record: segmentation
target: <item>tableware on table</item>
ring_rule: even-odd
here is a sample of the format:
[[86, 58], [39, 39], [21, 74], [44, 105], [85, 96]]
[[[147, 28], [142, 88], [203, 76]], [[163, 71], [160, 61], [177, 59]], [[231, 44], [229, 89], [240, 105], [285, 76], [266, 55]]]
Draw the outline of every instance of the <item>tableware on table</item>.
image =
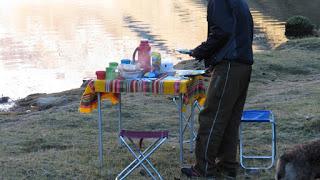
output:
[[171, 71], [173, 70], [173, 63], [171, 62], [165, 62], [161, 64], [161, 67], [164, 72]]
[[174, 68], [173, 67], [173, 63], [171, 59], [164, 59], [162, 63], [161, 64], [161, 71], [165, 73], [170, 76], [174, 76], [176, 72]]
[[203, 75], [206, 73], [205, 70], [176, 70], [176, 75], [179, 76], [190, 77], [194, 76]]
[[161, 71], [161, 54], [157, 52], [152, 52], [151, 56], [152, 62], [152, 72], [156, 73], [154, 74], [159, 74]]
[[96, 75], [98, 80], [104, 80], [105, 79], [106, 71], [96, 71]]
[[133, 71], [120, 71], [120, 76], [126, 79], [132, 79], [141, 78], [143, 75], [143, 69], [139, 70]]
[[122, 77], [126, 79], [130, 79], [141, 78], [143, 76], [144, 72], [144, 70], [138, 65], [140, 64], [120, 64], [118, 67], [119, 72], [121, 77]]
[[[135, 63], [140, 64], [141, 68], [143, 68], [144, 73], [146, 72], [150, 72], [151, 70], [151, 48], [148, 40], [142, 40], [141, 39], [140, 44], [135, 50], [133, 54], [132, 63], [135, 64]], [[138, 58], [136, 61], [136, 53], [138, 53]]]
[[144, 74], [144, 77], [149, 78], [155, 78], [156, 76], [157, 75], [153, 72], [148, 72]]
[[166, 61], [161, 64], [161, 68], [162, 72], [163, 72], [169, 75], [169, 76], [173, 76], [175, 75], [175, 71], [174, 66], [172, 62], [167, 60], [168, 61]]
[[140, 71], [141, 69], [139, 65], [137, 64], [120, 64], [118, 67], [119, 72], [124, 71]]
[[174, 69], [173, 70], [167, 71], [166, 72], [167, 75], [170, 76], [175, 76], [176, 72]]
[[117, 78], [117, 74], [115, 68], [113, 67], [107, 67], [106, 70], [106, 78], [105, 76], [106, 80], [112, 80]]
[[187, 49], [176, 49], [176, 51], [182, 54], [187, 54], [189, 55], [193, 52], [191, 50]]
[[122, 59], [121, 62], [121, 64], [131, 64], [131, 60], [129, 59]]
[[116, 62], [110, 62], [109, 65], [109, 67], [116, 69], [117, 69], [118, 65], [118, 63]]

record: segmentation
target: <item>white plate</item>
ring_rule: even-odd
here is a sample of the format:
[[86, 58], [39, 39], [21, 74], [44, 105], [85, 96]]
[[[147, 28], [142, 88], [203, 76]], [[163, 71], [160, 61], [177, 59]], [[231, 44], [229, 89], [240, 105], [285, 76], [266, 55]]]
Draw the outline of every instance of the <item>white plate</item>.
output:
[[205, 70], [176, 70], [176, 75], [181, 76], [194, 76], [201, 75], [205, 74]]
[[176, 49], [176, 51], [182, 54], [191, 54], [191, 51], [188, 49]]

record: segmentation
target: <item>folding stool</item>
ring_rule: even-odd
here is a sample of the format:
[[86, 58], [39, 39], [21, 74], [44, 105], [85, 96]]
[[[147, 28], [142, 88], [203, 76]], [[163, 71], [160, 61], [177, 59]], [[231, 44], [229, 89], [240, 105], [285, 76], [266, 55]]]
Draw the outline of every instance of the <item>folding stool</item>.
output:
[[[117, 179], [121, 180], [126, 178], [131, 172], [139, 166], [141, 165], [152, 178], [153, 179], [158, 179], [153, 175], [152, 170], [161, 180], [163, 179], [159, 172], [157, 170], [152, 164], [148, 158], [149, 158], [151, 154], [152, 154], [165, 142], [168, 137], [168, 131], [137, 131], [121, 130], [120, 133], [120, 139], [128, 149], [133, 156], [134, 156], [135, 160], [128, 165], [123, 171], [119, 173], [116, 179]], [[156, 139], [156, 141], [146, 148], [142, 153], [141, 149], [142, 139]], [[137, 147], [134, 142], [133, 139], [140, 139], [140, 147]], [[128, 143], [125, 140], [126, 137], [133, 145], [133, 147], [130, 147]], [[151, 171], [147, 166], [148, 164], [151, 168]]]
[[[247, 111], [243, 111], [239, 130], [240, 144], [239, 142], [240, 154], [240, 163], [243, 168], [248, 169], [256, 169], [254, 170], [261, 169], [270, 169], [274, 164], [276, 153], [276, 125], [274, 117], [272, 112], [268, 110], [245, 110]], [[260, 156], [254, 155], [244, 155], [243, 145], [242, 128], [242, 123], [271, 123], [272, 138], [271, 151], [271, 156], [265, 155], [266, 156], [258, 155]], [[246, 166], [244, 162], [245, 159], [271, 159], [271, 163], [267, 166]]]

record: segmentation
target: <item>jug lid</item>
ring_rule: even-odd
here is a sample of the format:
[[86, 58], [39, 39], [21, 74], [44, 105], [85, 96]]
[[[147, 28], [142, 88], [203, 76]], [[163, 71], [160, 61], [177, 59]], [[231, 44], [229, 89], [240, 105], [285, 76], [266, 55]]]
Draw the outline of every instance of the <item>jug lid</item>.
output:
[[144, 43], [149, 43], [149, 40], [147, 39], [141, 39], [141, 41], [139, 42]]

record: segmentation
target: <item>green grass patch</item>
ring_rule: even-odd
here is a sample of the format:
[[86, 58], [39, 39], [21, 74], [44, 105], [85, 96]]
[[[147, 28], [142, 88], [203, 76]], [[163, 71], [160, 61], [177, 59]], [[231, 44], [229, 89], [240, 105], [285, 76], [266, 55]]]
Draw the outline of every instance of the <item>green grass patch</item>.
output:
[[[24, 112], [30, 107], [27, 100], [20, 112], [4, 113], [0, 114], [0, 179], [114, 179], [119, 172], [133, 159], [127, 150], [119, 146], [117, 139], [118, 125], [117, 109], [108, 102], [103, 102], [103, 123], [104, 165], [101, 175], [98, 167], [97, 112], [88, 115], [77, 113], [81, 90], [75, 90], [54, 94], [55, 97], [68, 97], [61, 106], [57, 105], [41, 111]], [[277, 124], [278, 157], [286, 149], [297, 143], [302, 143], [319, 137], [320, 129], [320, 57], [318, 49], [319, 38], [310, 38], [291, 41], [276, 50], [263, 52], [255, 54], [255, 63], [245, 109], [268, 109], [274, 112]], [[123, 94], [123, 127], [127, 129], [166, 129], [170, 131], [170, 138], [151, 158], [165, 179], [173, 179], [173, 177], [180, 177], [179, 162], [178, 123], [178, 114], [175, 104], [170, 100], [171, 96], [150, 96]], [[269, 151], [271, 138], [269, 125], [261, 126], [257, 124], [253, 124], [244, 130], [244, 135], [246, 136], [248, 152], [258, 154]], [[274, 179], [274, 169], [267, 170], [256, 173], [249, 173], [240, 168], [239, 179]], [[187, 164], [194, 162], [194, 154], [189, 153], [188, 144], [184, 149]], [[149, 179], [142, 175], [136, 170], [130, 178], [135, 179]], [[260, 162], [248, 162], [252, 164]]]

